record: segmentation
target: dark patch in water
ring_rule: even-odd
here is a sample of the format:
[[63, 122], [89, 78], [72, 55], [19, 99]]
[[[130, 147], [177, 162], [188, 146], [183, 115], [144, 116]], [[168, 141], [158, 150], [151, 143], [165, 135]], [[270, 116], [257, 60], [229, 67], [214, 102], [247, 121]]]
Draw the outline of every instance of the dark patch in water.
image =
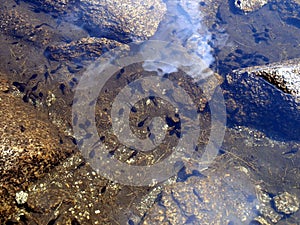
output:
[[288, 24], [294, 26], [299, 29], [300, 29], [300, 19], [299, 18], [289, 17], [284, 21]]
[[189, 177], [193, 176], [202, 177], [206, 177], [198, 171], [197, 170], [193, 170], [191, 174], [187, 174], [186, 172], [186, 168], [185, 166], [181, 168], [177, 174], [177, 177], [176, 182], [185, 182]]
[[228, 4], [229, 6], [230, 12], [234, 13], [232, 14], [244, 15], [244, 12], [240, 9], [235, 6], [235, 0], [228, 0]]
[[196, 216], [194, 215], [190, 216], [189, 216], [186, 221], [185, 223], [188, 224], [195, 222], [196, 222]]
[[26, 84], [17, 82], [13, 82], [13, 84], [16, 88], [17, 86], [17, 88], [20, 92], [24, 93], [24, 92], [26, 88]]

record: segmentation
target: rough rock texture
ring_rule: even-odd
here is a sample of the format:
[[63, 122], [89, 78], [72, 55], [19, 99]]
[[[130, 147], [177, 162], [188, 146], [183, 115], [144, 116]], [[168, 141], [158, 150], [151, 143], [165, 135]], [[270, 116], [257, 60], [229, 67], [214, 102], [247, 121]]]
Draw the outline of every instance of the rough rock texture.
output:
[[114, 205], [114, 198], [118, 192], [118, 186], [111, 184], [106, 180], [98, 176], [90, 167], [86, 165], [80, 154], [75, 154], [53, 170], [43, 178], [32, 184], [27, 191], [26, 207], [19, 207], [17, 212], [11, 217], [10, 222], [17, 221], [27, 221], [28, 223], [45, 224], [51, 223], [56, 224], [111, 224], [111, 218], [109, 214], [110, 211], [105, 208]]
[[208, 174], [207, 177], [190, 177], [186, 182], [180, 182], [170, 186], [166, 187], [162, 193], [161, 199], [159, 204], [155, 204], [153, 208], [149, 211], [143, 223], [144, 225], [157, 224], [168, 224], [172, 225], [183, 224], [203, 224], [207, 225], [212, 224], [248, 224], [254, 216], [254, 212], [252, 210], [256, 203], [255, 201], [249, 203], [246, 199], [255, 197], [255, 191], [253, 186], [241, 171], [224, 171], [224, 173], [220, 173]]
[[227, 75], [225, 81], [222, 86], [226, 103], [228, 115], [228, 125], [239, 125], [255, 127], [273, 138], [285, 138], [289, 140], [299, 140], [300, 126], [299, 103], [295, 97], [283, 92], [263, 78], [256, 75], [250, 72], [241, 72], [240, 70], [236, 70]]
[[[57, 225], [72, 224], [86, 224], [111, 225], [128, 224], [129, 218], [139, 221], [141, 216], [139, 210], [147, 210], [155, 200], [156, 195], [151, 198], [149, 192], [153, 188], [145, 187], [142, 188], [123, 186], [107, 180], [100, 176], [86, 163], [80, 153], [76, 153], [54, 169], [43, 178], [33, 183], [26, 192], [18, 192], [19, 196], [16, 200], [26, 202], [25, 207], [21, 204], [8, 222], [25, 221], [29, 224], [53, 224]], [[142, 199], [145, 195], [146, 200]]]
[[41, 177], [55, 165], [72, 153], [75, 149], [75, 146], [71, 140], [63, 136], [51, 123], [48, 119], [46, 114], [37, 111], [31, 106], [24, 103], [21, 98], [15, 97], [11, 94], [5, 92], [9, 91], [8, 85], [2, 78], [1, 83], [0, 101], [1, 105], [0, 118], [0, 178], [0, 191], [1, 195], [0, 204], [0, 221], [7, 219], [14, 210], [15, 204], [14, 200], [16, 192], [27, 189], [30, 183]]
[[29, 44], [33, 44], [38, 47], [43, 49], [50, 43], [66, 41], [79, 39], [87, 36], [87, 32], [86, 32], [81, 28], [76, 26], [71, 23], [60, 21], [58, 24], [55, 18], [54, 20], [51, 13], [45, 13], [38, 9], [34, 9], [35, 6], [22, 2], [16, 5], [14, 1], [3, 0], [0, 9], [0, 29], [1, 33], [14, 38], [14, 42], [22, 42]]
[[245, 12], [251, 12], [256, 10], [260, 8], [269, 2], [267, 1], [269, 0], [235, 0], [235, 6], [240, 9], [244, 11]]
[[58, 13], [67, 21], [71, 21], [89, 31], [92, 36], [105, 37], [109, 36], [115, 39], [124, 41], [137, 38], [142, 39], [146, 39], [153, 35], [164, 15], [166, 10], [165, 4], [159, 0], [152, 1], [130, 0], [123, 1], [115, 0], [107, 0], [103, 1], [97, 0], [66, 1], [62, 0], [58, 1], [41, 0], [29, 1], [35, 4], [42, 9], [54, 13]]
[[285, 192], [280, 194], [279, 195], [274, 197], [273, 200], [277, 211], [288, 215], [297, 212], [299, 209], [299, 202], [298, 197], [287, 192]]
[[77, 1], [75, 0], [60, 0], [56, 1], [48, 0], [33, 0], [35, 1], [30, 1], [28, 2], [33, 2], [38, 6], [40, 6], [43, 10], [53, 12], [63, 12], [63, 11], [68, 9], [70, 5], [70, 4], [74, 4]]
[[[88, 165], [84, 163], [79, 154], [65, 161], [61, 158], [62, 163], [49, 173], [46, 177], [35, 182], [30, 182], [30, 188], [16, 190], [16, 197], [13, 196], [11, 201], [7, 201], [8, 206], [15, 205], [14, 200], [26, 205], [17, 205], [16, 211], [10, 220], [11, 223], [19, 220], [44, 224], [52, 223], [55, 224], [66, 224], [70, 223], [89, 224], [119, 224], [113, 220], [117, 220], [121, 224], [126, 224], [130, 219], [138, 222], [145, 212], [146, 212], [156, 199], [157, 191], [151, 194], [147, 193], [152, 189], [148, 187], [142, 188], [126, 187], [112, 183], [96, 175]], [[128, 80], [141, 76], [142, 70], [142, 66], [133, 65], [126, 68], [121, 72], [122, 76], [118, 78], [113, 77], [107, 88], [114, 91], [108, 91], [101, 101], [99, 113], [103, 113], [99, 127], [103, 130], [111, 120], [106, 117], [107, 111], [111, 105], [111, 96], [120, 89], [120, 84], [126, 84]], [[144, 162], [152, 159], [151, 156], [158, 157], [162, 157], [156, 152], [145, 156], [145, 154], [137, 154], [132, 150], [125, 153], [122, 146], [117, 147], [113, 136], [103, 136], [107, 145], [115, 157], [120, 156], [120, 160], [125, 160], [128, 162]], [[191, 82], [191, 78], [182, 73], [176, 73], [169, 78], [175, 81], [181, 81], [180, 83], [186, 91], [192, 94], [200, 109], [201, 105], [205, 106], [207, 100], [202, 98], [202, 91], [195, 85]], [[168, 136], [172, 136], [175, 141], [178, 137], [172, 131], [176, 132], [176, 117], [170, 117]], [[151, 114], [160, 112], [160, 100], [155, 100], [149, 104], [154, 106], [150, 108], [146, 108], [145, 114]], [[139, 108], [137, 104], [136, 112], [133, 116], [132, 121], [144, 116], [143, 111], [143, 107]], [[49, 105], [54, 104], [58, 99], [49, 97]], [[135, 131], [139, 129], [146, 129], [148, 125], [146, 124], [141, 127], [133, 126]], [[211, 87], [213, 90], [216, 84], [209, 81], [208, 94]], [[1, 88], [6, 92], [8, 84], [3, 82]], [[170, 150], [161, 145], [162, 154]], [[202, 142], [206, 137], [203, 130], [201, 138]], [[89, 124], [88, 120], [84, 126], [88, 129]], [[166, 107], [170, 107], [170, 104], [162, 104]], [[61, 114], [56, 116], [61, 119]], [[208, 127], [204, 123], [203, 128]], [[184, 78], [187, 82], [182, 82]], [[31, 116], [27, 118], [31, 121]], [[56, 125], [61, 128], [61, 124]], [[12, 213], [6, 213], [7, 216]]]
[[15, 10], [7, 10], [3, 8], [5, 7], [1, 5], [0, 8], [1, 13], [0, 16], [0, 31], [5, 34], [13, 36], [35, 44], [39, 46], [44, 46], [48, 44], [50, 40], [49, 39], [53, 38], [53, 33], [45, 26], [39, 26], [32, 23], [30, 18], [29, 15], [19, 14], [21, 13]]
[[152, 1], [130, 0], [121, 1], [117, 0], [108, 0], [104, 1], [98, 0], [91, 1], [87, 0], [82, 0], [78, 8], [84, 11], [85, 15], [83, 16], [83, 20], [87, 23], [91, 23], [94, 25], [99, 26], [99, 31], [101, 36], [101, 28], [112, 30], [117, 34], [121, 34], [130, 35], [142, 38], [147, 38], [153, 35], [157, 28], [159, 23], [162, 19], [166, 10], [165, 4], [158, 0]]
[[286, 220], [282, 213], [278, 211], [274, 208], [274, 201], [272, 197], [277, 198], [285, 191], [289, 193], [293, 193], [292, 197], [288, 196], [282, 197], [281, 206], [287, 210], [291, 209], [295, 212], [299, 203], [295, 200], [295, 196], [299, 194], [298, 186], [300, 182], [294, 177], [299, 177], [299, 172], [290, 162], [288, 155], [298, 162], [300, 158], [298, 154], [286, 153], [291, 148], [299, 148], [299, 144], [277, 141], [267, 138], [262, 132], [244, 127], [240, 127], [235, 129], [227, 129], [222, 148], [221, 155], [217, 156], [214, 163], [207, 170], [200, 173], [194, 165], [192, 158], [188, 163], [186, 169], [178, 172], [177, 183], [164, 187], [161, 193], [151, 209], [147, 211], [144, 219], [141, 224], [196, 224], [257, 224], [253, 221], [265, 221], [264, 225], [277, 223], [280, 224], [290, 224], [297, 219]]
[[100, 56], [109, 50], [122, 45], [122, 44], [116, 41], [103, 38], [81, 38], [83, 39], [66, 44], [56, 45], [52, 45], [47, 48], [45, 53], [50, 59], [59, 61], [64, 60], [69, 60], [71, 61], [76, 60], [80, 61], [86, 59], [91, 60]]
[[[300, 73], [299, 58], [294, 59], [262, 66], [258, 66], [235, 70], [226, 76], [226, 79], [224, 87], [225, 98], [227, 98], [228, 113], [235, 119], [237, 124], [252, 124], [263, 130], [272, 136], [283, 137], [290, 139], [295, 139], [299, 140], [298, 134], [300, 121], [299, 112], [300, 107], [299, 103], [300, 89]], [[234, 96], [228, 92], [235, 92]], [[256, 110], [253, 109], [257, 106]], [[271, 117], [267, 115], [273, 115]]]
[[[262, 175], [255, 182], [266, 182], [270, 180], [274, 181], [273, 190], [269, 193], [277, 196], [279, 187], [281, 193], [295, 186], [299, 197], [299, 168], [295, 167], [299, 161], [299, 146], [286, 144], [285, 149], [271, 142], [264, 142], [265, 137], [257, 131], [244, 131], [249, 139], [242, 139], [236, 133], [225, 137], [224, 142], [229, 142], [228, 160], [221, 163], [231, 164], [234, 168], [216, 173], [212, 173], [202, 178], [198, 171], [189, 171], [188, 178], [179, 175], [178, 184], [165, 188], [145, 220], [152, 224], [151, 217], [160, 225], [162, 220], [175, 222], [182, 221], [188, 224], [202, 224], [223, 221], [227, 224], [231, 222], [250, 221], [252, 215], [251, 206], [255, 205], [255, 198], [253, 188], [247, 179], [247, 173], [254, 171]], [[15, 210], [16, 202], [20, 204], [16, 213], [10, 222], [33, 224], [111, 224], [139, 224], [139, 220], [148, 209], [154, 201], [155, 197], [149, 198], [146, 191], [131, 187], [123, 187], [106, 181], [95, 174], [87, 164], [86, 165], [78, 155], [67, 160], [44, 178], [32, 183], [29, 188], [7, 189], [1, 189], [1, 207], [5, 208], [7, 215]], [[226, 82], [230, 87], [224, 91], [228, 99], [227, 104], [229, 113], [240, 121], [250, 123], [272, 130], [271, 126], [278, 126], [275, 130], [291, 136], [299, 141], [299, 117], [293, 99], [269, 85], [262, 78], [245, 73], [241, 74], [232, 73], [228, 75]], [[37, 72], [32, 70], [32, 66], [25, 61], [14, 61], [29, 71], [25, 74], [20, 72], [18, 77], [13, 81], [21, 81], [17, 84], [21, 90], [26, 86], [26, 94], [34, 91], [39, 83], [38, 92], [31, 94], [41, 97], [47, 98], [47, 106], [62, 105], [68, 109], [71, 102], [66, 100], [67, 91], [65, 86], [67, 82], [60, 83], [58, 91], [63, 93], [63, 98], [52, 90], [48, 82], [52, 79], [64, 79], [66, 75], [76, 71], [70, 64], [55, 67], [59, 62], [52, 62], [52, 68], [47, 64], [40, 66], [47, 69], [33, 76]], [[71, 7], [78, 8], [74, 1], [66, 1], [36, 0], [36, 6], [54, 14], [67, 12], [64, 19], [70, 22], [79, 15], [79, 11], [72, 14]], [[69, 51], [73, 48], [77, 50], [90, 50], [94, 55], [93, 42], [88, 44], [79, 41], [59, 46], [58, 54], [63, 61], [68, 58], [67, 53], [74, 59], [85, 56]], [[92, 16], [99, 16], [86, 11], [82, 18], [87, 21], [77, 20], [77, 24], [81, 25], [92, 34], [100, 36], [108, 33], [99, 33], [99, 27], [94, 24], [97, 18], [89, 22]], [[283, 216], [270, 207], [269, 199], [266, 206], [260, 210], [262, 221], [280, 221]], [[123, 153], [121, 150], [111, 152], [116, 155], [120, 154], [120, 158], [132, 162], [140, 156], [133, 152]], [[146, 199], [150, 199], [140, 214], [133, 210], [139, 206], [143, 193]], [[63, 120], [62, 116], [67, 110], [59, 110], [53, 107], [52, 116], [56, 113], [56, 122]], [[8, 17], [13, 23], [6, 34], [17, 37], [14, 33], [14, 27], [19, 28], [18, 21]], [[112, 32], [104, 26], [103, 31], [111, 32], [116, 36], [124, 30], [118, 30], [119, 25], [105, 25], [113, 27]], [[293, 201], [280, 201], [284, 203], [280, 207], [288, 210], [294, 207]], [[0, 85], [0, 90], [7, 92], [9, 88], [7, 81]], [[121, 79], [126, 79], [130, 75], [126, 68], [120, 75]], [[215, 9], [210, 17], [215, 17], [219, 3], [213, 2]], [[102, 101], [103, 107], [110, 106], [110, 98], [105, 98], [107, 102]], [[201, 9], [211, 10], [210, 5], [201, 3]], [[83, 1], [87, 8], [91, 9], [93, 2]], [[219, 205], [229, 206], [230, 215]], [[169, 205], [166, 209], [159, 205], [161, 196], [163, 200], [163, 205]], [[115, 140], [107, 137], [105, 141], [107, 145]], [[221, 19], [226, 18], [220, 9], [218, 15]], [[29, 58], [34, 61], [25, 49], [25, 58]], [[109, 123], [106, 117], [102, 117], [104, 123]], [[39, 27], [33, 27], [38, 35]], [[22, 40], [28, 42], [26, 34]], [[35, 117], [28, 117], [32, 121], [36, 121]], [[266, 31], [262, 35], [273, 34]], [[125, 34], [129, 36], [124, 41], [135, 34]], [[263, 51], [270, 52], [266, 49], [259, 46]], [[155, 212], [156, 208], [165, 212]], [[236, 51], [244, 56], [245, 52]], [[124, 33], [133, 31], [125, 29]], [[96, 39], [85, 39], [89, 42]], [[72, 79], [73, 86], [77, 81]], [[186, 78], [182, 83], [187, 85]], [[275, 115], [272, 118], [264, 115]], [[189, 87], [190, 92], [196, 91]], [[240, 23], [248, 26], [250, 23]], [[110, 89], [117, 90], [112, 85]], [[19, 101], [22, 109], [23, 102]], [[197, 209], [201, 208], [201, 215]], [[224, 215], [222, 219], [218, 213]], [[14, 60], [20, 55], [15, 55]], [[239, 165], [242, 160], [244, 165]], [[243, 39], [245, 38], [237, 33]], [[235, 62], [240, 65], [239, 61]]]
[[300, 97], [300, 59], [294, 59], [290, 60], [271, 64], [264, 66], [259, 66], [246, 68], [239, 71], [241, 73], [247, 72], [248, 74], [261, 76], [269, 82], [274, 85], [279, 89], [288, 94], [290, 94], [296, 97]]

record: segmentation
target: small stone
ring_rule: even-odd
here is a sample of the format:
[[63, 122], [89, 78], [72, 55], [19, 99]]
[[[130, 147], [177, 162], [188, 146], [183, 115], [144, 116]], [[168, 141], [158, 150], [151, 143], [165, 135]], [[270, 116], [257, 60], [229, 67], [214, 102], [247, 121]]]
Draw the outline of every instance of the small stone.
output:
[[28, 197], [28, 193], [24, 192], [25, 191], [21, 191], [17, 193], [16, 192], [16, 196], [15, 198], [18, 205], [21, 205], [27, 202]]
[[299, 210], [299, 201], [296, 196], [293, 195], [287, 192], [285, 192], [281, 194], [274, 197], [273, 200], [275, 204], [276, 210], [281, 213], [290, 214], [294, 213]]
[[49, 108], [56, 100], [56, 97], [53, 93], [52, 94], [49, 90], [48, 95], [46, 99], [46, 104]]
[[0, 91], [4, 92], [9, 90], [9, 84], [7, 80], [3, 77], [2, 76], [4, 75], [0, 74]]
[[235, 0], [235, 6], [240, 9], [244, 11], [245, 12], [251, 12], [256, 10], [260, 8], [269, 2], [267, 1], [269, 0]]
[[259, 224], [264, 225], [271, 225], [266, 219], [260, 216], [257, 217], [253, 220], [259, 222]]
[[146, 104], [146, 105], [150, 105], [151, 104], [151, 100], [149, 99], [147, 99]]

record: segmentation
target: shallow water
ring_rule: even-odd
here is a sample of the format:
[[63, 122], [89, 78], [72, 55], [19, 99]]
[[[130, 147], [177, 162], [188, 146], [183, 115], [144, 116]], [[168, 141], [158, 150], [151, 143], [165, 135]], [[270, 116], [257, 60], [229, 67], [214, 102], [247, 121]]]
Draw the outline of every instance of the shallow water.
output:
[[[202, 177], [201, 173], [216, 176], [216, 181], [207, 180], [184, 184], [180, 188], [189, 190], [190, 185], [214, 185], [220, 196], [204, 191], [203, 196], [211, 195], [212, 202], [223, 204], [227, 211], [216, 207], [213, 214], [224, 216], [217, 223], [210, 214], [211, 223], [230, 224], [254, 224], [253, 219], [260, 215], [267, 216], [255, 208], [259, 201], [256, 196], [258, 184], [271, 198], [285, 191], [290, 192], [300, 198], [299, 180], [300, 146], [299, 139], [300, 125], [299, 106], [290, 95], [284, 93], [261, 78], [248, 76], [240, 78], [233, 77], [235, 84], [229, 83], [227, 75], [235, 69], [266, 64], [299, 57], [300, 28], [299, 24], [300, 5], [289, 1], [274, 1], [253, 12], [246, 14], [234, 7], [234, 1], [219, 2], [173, 1], [165, 1], [167, 8], [166, 16], [160, 24], [156, 33], [150, 40], [168, 42], [150, 56], [145, 56], [153, 45], [134, 45], [131, 53], [121, 51], [129, 59], [142, 51], [140, 64], [132, 63], [125, 68], [121, 68], [107, 80], [99, 99], [82, 98], [98, 110], [94, 118], [100, 140], [108, 147], [109, 156], [131, 165], [152, 165], [170, 156], [172, 148], [180, 143], [180, 139], [185, 140], [182, 148], [190, 148], [192, 152], [183, 161], [189, 165], [182, 168], [181, 162], [170, 168], [178, 172], [175, 184], [171, 182], [171, 189], [162, 184], [152, 199], [149, 190], [127, 187], [131, 194], [125, 191], [118, 195], [119, 207], [108, 213], [108, 220], [117, 221], [121, 224], [152, 224], [159, 224], [154, 217], [158, 205], [168, 209], [166, 205], [170, 189], [176, 194], [179, 200], [173, 200], [173, 204], [188, 204], [180, 198], [181, 192], [176, 187], [176, 182], [181, 184], [191, 177]], [[130, 38], [135, 41], [136, 37], [116, 37], [116, 31], [110, 37], [109, 29], [101, 32], [86, 26], [77, 15], [61, 15], [52, 10], [47, 11], [38, 4], [31, 4], [27, 1], [0, 0], [1, 21], [0, 46], [0, 71], [20, 93], [24, 101], [49, 114], [50, 120], [64, 130], [76, 129], [75, 119], [79, 121], [79, 137], [76, 136], [78, 146], [91, 148], [85, 157], [96, 170], [102, 167], [93, 163], [96, 158], [99, 139], [90, 145], [86, 140], [91, 139], [92, 134], [89, 127], [95, 123], [87, 119], [81, 124], [82, 115], [72, 112], [72, 104], [78, 104], [76, 89], [91, 90], [103, 81], [94, 79], [94, 72], [104, 68], [105, 63], [120, 65], [118, 60], [107, 61], [107, 57], [120, 57], [119, 52], [107, 54], [99, 60], [100, 54], [92, 47], [68, 46], [67, 51], [63, 47], [57, 51], [58, 60], [53, 58], [49, 46], [62, 46], [87, 37], [101, 37], [110, 38], [128, 44]], [[222, 136], [223, 113], [214, 116], [213, 104], [218, 105], [217, 100], [212, 97], [210, 108], [204, 106], [211, 96], [209, 94], [203, 98], [201, 87], [206, 87], [206, 77], [216, 71], [224, 80], [220, 87], [227, 106], [225, 136]], [[122, 129], [128, 128], [125, 132], [133, 132], [142, 140], [149, 137], [149, 145], [161, 145], [154, 152], [138, 151], [137, 142], [132, 136], [125, 136], [123, 142], [131, 138], [125, 145], [112, 132], [112, 127], [127, 115], [127, 108], [130, 122], [116, 126], [117, 134], [122, 135]], [[177, 84], [173, 87], [153, 88], [147, 93], [148, 86], [142, 82], [136, 83], [126, 95], [121, 90], [129, 83], [137, 79], [142, 79], [156, 72], [161, 76], [161, 86], [165, 85], [163, 78], [172, 80]], [[213, 162], [208, 173], [203, 170], [201, 154], [210, 137], [208, 132], [217, 132], [220, 143], [214, 142], [218, 159]], [[269, 200], [271, 209], [282, 217], [276, 224], [299, 224], [300, 218], [299, 211], [291, 215], [276, 212], [273, 200]], [[188, 206], [176, 217], [190, 224], [210, 222], [188, 216]], [[191, 110], [188, 100], [182, 100], [178, 87], [184, 89], [190, 96], [196, 107], [196, 112]], [[185, 138], [193, 128], [204, 135], [194, 142], [190, 136], [191, 146]], [[171, 103], [180, 102], [175, 106], [171, 106], [155, 95], [156, 91], [166, 92]], [[165, 122], [171, 129], [166, 136], [167, 141], [163, 142], [165, 136], [155, 129]], [[190, 125], [185, 129], [182, 124], [195, 121], [195, 116], [200, 117], [200, 128]], [[167, 115], [165, 120], [151, 123], [159, 110]], [[132, 103], [128, 98], [136, 95], [143, 96], [146, 92], [150, 97]], [[10, 24], [4, 24], [11, 9], [18, 13]], [[246, 206], [235, 211], [231, 201], [237, 199]], [[29, 27], [28, 33], [17, 25], [21, 20], [19, 15]], [[161, 175], [154, 174], [159, 181], [167, 180], [169, 170]], [[118, 117], [115, 121], [109, 114], [114, 108], [118, 108]], [[117, 96], [120, 104], [127, 106], [122, 108], [112, 104]], [[187, 112], [187, 116], [179, 116], [176, 107]], [[241, 221], [239, 214], [243, 209], [248, 218]], [[83, 54], [73, 54], [83, 50], [88, 52], [88, 57]], [[210, 206], [206, 206], [201, 212], [205, 215]], [[210, 124], [215, 118], [220, 124], [215, 125]], [[232, 180], [226, 178], [226, 172], [232, 175]], [[107, 172], [104, 176], [108, 178], [115, 177]], [[167, 220], [172, 221], [172, 216], [166, 213]], [[196, 70], [192, 68], [199, 59]], [[86, 83], [80, 85], [83, 76]], [[222, 110], [222, 104], [219, 109], [216, 105], [215, 110]], [[132, 198], [128, 197], [136, 193], [136, 197]], [[194, 208], [201, 207], [195, 203]], [[241, 175], [245, 170], [250, 172]], [[185, 53], [192, 57], [186, 58]], [[145, 200], [149, 196], [149, 203]]]

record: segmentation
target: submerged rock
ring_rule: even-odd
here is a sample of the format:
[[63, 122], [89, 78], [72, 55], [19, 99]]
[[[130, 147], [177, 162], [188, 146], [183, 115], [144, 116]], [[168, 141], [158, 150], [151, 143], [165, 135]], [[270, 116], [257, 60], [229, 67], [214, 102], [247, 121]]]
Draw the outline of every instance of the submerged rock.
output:
[[170, 225], [184, 224], [248, 224], [255, 215], [252, 209], [255, 205], [257, 201], [249, 202], [247, 199], [255, 196], [255, 191], [251, 183], [242, 172], [233, 170], [231, 171], [217, 172], [212, 174], [210, 173], [205, 177], [190, 177], [187, 181], [176, 183], [165, 188], [162, 193], [159, 202], [155, 203], [146, 215], [142, 225], [154, 224], [172, 224]]
[[269, 2], [267, 1], [269, 0], [235, 0], [234, 4], [235, 4], [236, 7], [244, 11], [245, 12], [251, 12], [256, 10], [260, 8]]
[[83, 38], [81, 39], [67, 44], [53, 45], [48, 46], [45, 53], [50, 59], [58, 61], [65, 60], [76, 61], [80, 61], [86, 59], [91, 60], [101, 56], [104, 53], [118, 46], [123, 46], [120, 42], [115, 41], [104, 38]]
[[299, 132], [300, 116], [299, 111], [300, 107], [299, 103], [300, 91], [300, 73], [299, 58], [291, 60], [260, 66], [249, 67], [232, 71], [231, 73], [227, 75], [223, 87], [227, 104], [230, 124], [246, 125], [253, 126], [263, 131], [268, 135], [277, 138], [283, 138], [299, 140]]
[[166, 6], [162, 1], [158, 0], [152, 1], [130, 0], [123, 1], [115, 0], [107, 0], [103, 1], [97, 0], [66, 1], [62, 0], [58, 1], [42, 0], [29, 1], [41, 9], [50, 12], [63, 18], [63, 20], [72, 22], [87, 30], [92, 36], [103, 37], [112, 37], [117, 40], [126, 41], [131, 40], [136, 38], [141, 39], [146, 39], [152, 36], [155, 32], [166, 11]]
[[106, 207], [115, 207], [113, 201], [115, 196], [118, 192], [118, 186], [110, 185], [108, 181], [98, 176], [83, 160], [80, 154], [76, 153], [58, 166], [43, 178], [32, 184], [28, 189], [26, 199], [26, 208], [19, 207], [16, 213], [11, 217], [10, 222], [20, 220], [20, 214], [28, 223], [47, 224], [52, 223], [57, 224], [111, 224], [110, 216]]
[[4, 7], [0, 5], [0, 12], [1, 10], [0, 19], [0, 24], [1, 22], [0, 29], [1, 33], [13, 36], [28, 42], [33, 43], [39, 46], [43, 46], [47, 45], [54, 36], [53, 32], [47, 26], [37, 25], [33, 22], [31, 16], [27, 15], [21, 13], [16, 10], [10, 10], [4, 9]]
[[298, 197], [287, 192], [284, 192], [274, 197], [273, 199], [276, 209], [279, 213], [283, 213], [288, 215], [297, 212], [299, 209], [299, 202]]
[[75, 146], [71, 140], [63, 136], [51, 123], [48, 119], [46, 114], [36, 111], [33, 106], [24, 103], [22, 99], [6, 92], [8, 91], [7, 84], [1, 78], [1, 87], [0, 96], [1, 109], [0, 114], [0, 175], [0, 219], [1, 223], [6, 219], [15, 211], [16, 203], [21, 204], [26, 203], [20, 199], [20, 193], [25, 193], [29, 185], [35, 180], [45, 175], [51, 168], [69, 155], [75, 150]]
[[262, 77], [269, 82], [274, 85], [279, 89], [288, 94], [290, 94], [296, 97], [300, 97], [300, 59], [294, 59], [281, 62], [275, 63], [270, 64], [265, 66], [261, 66], [249, 67], [238, 71], [238, 73], [243, 73], [245, 72], [252, 75], [256, 75]]
[[104, 33], [112, 31], [118, 36], [123, 35], [134, 38], [135, 37], [144, 39], [152, 36], [155, 32], [160, 22], [163, 18], [166, 10], [166, 6], [162, 1], [158, 0], [153, 1], [129, 0], [122, 1], [118, 0], [105, 0], [107, 1], [97, 0], [92, 1], [86, 0], [82, 0], [78, 6], [79, 13], [83, 13], [82, 19], [86, 25], [91, 28], [96, 25], [95, 31], [100, 37], [104, 31]]
[[[227, 75], [225, 81], [222, 86], [228, 109], [228, 126], [236, 125], [251, 126], [264, 132], [270, 137], [291, 140], [299, 140], [300, 125], [299, 103], [296, 96], [291, 95], [290, 92], [297, 93], [298, 91], [298, 81], [295, 79], [297, 71], [293, 72], [293, 67], [290, 67], [290, 73], [278, 73], [282, 69], [275, 70], [277, 69], [261, 66], [263, 67], [252, 67], [233, 71]], [[266, 80], [266, 76], [270, 79], [271, 83]], [[288, 93], [281, 91], [283, 90], [289, 91]]]
[[[281, 210], [276, 211], [274, 207], [274, 200], [281, 202], [280, 207], [295, 212], [298, 210], [299, 203], [296, 196], [298, 192], [296, 188], [299, 184], [299, 174], [291, 164], [289, 159], [284, 157], [283, 152], [295, 145], [299, 147], [299, 143], [275, 141], [269, 138], [259, 131], [243, 127], [233, 129], [227, 128], [221, 152], [207, 170], [199, 172], [194, 161], [200, 161], [196, 159], [191, 159], [183, 172], [177, 174], [177, 182], [162, 188], [162, 192], [157, 198], [151, 209], [147, 211], [141, 223], [139, 224], [196, 224], [258, 224], [254, 221], [265, 222], [261, 224], [268, 225], [273, 224], [276, 222], [283, 222], [279, 224], [290, 224], [283, 215]], [[293, 195], [281, 195], [283, 192], [294, 193]], [[295, 162], [299, 162], [299, 156], [294, 156]], [[281, 196], [280, 201], [277, 196]]]

